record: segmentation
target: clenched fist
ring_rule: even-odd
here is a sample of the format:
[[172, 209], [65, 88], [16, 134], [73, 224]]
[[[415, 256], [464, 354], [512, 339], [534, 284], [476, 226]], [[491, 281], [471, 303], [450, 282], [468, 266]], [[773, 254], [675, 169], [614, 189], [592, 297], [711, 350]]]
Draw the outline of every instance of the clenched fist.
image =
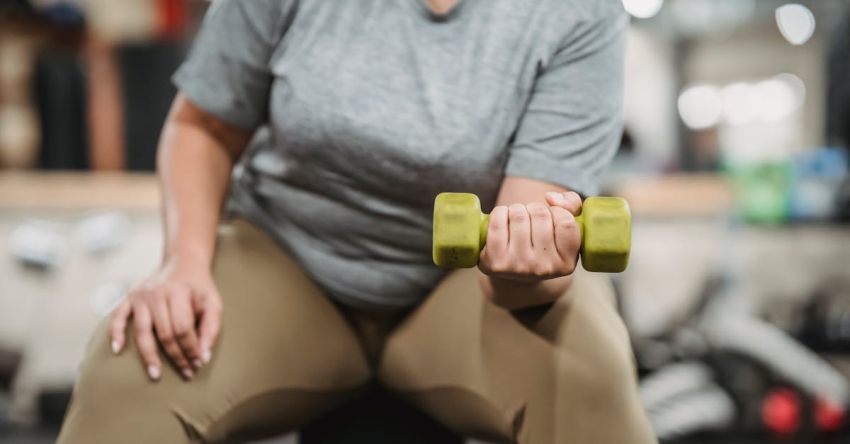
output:
[[490, 218], [486, 244], [480, 255], [479, 268], [484, 274], [501, 279], [529, 282], [546, 280], [571, 275], [576, 268], [581, 244], [581, 233], [575, 218], [581, 212], [582, 202], [580, 196], [574, 192], [551, 192], [546, 194], [546, 203], [515, 204], [495, 207], [490, 214]]

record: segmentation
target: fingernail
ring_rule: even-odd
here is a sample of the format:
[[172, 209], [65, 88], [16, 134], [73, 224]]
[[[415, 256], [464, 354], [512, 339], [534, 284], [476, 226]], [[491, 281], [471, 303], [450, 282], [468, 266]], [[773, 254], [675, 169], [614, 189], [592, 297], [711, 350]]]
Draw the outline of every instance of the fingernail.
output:
[[565, 200], [564, 196], [562, 193], [556, 192], [548, 192], [547, 195], [549, 197], [556, 203], [560, 204], [564, 202]]
[[113, 340], [111, 344], [112, 353], [117, 354], [119, 353], [121, 349], [120, 344], [118, 340]]
[[153, 365], [149, 365], [147, 369], [148, 374], [151, 380], [157, 380], [159, 379], [161, 375], [160, 370], [157, 366]]
[[195, 369], [200, 369], [198, 368], [202, 367], [203, 363], [201, 360], [196, 358], [192, 362], [193, 367], [195, 367]]
[[208, 349], [204, 349], [202, 355], [202, 359], [205, 364], [210, 362], [211, 360], [211, 351]]
[[181, 372], [185, 379], [192, 379], [194, 375], [193, 371], [191, 369], [185, 368]]

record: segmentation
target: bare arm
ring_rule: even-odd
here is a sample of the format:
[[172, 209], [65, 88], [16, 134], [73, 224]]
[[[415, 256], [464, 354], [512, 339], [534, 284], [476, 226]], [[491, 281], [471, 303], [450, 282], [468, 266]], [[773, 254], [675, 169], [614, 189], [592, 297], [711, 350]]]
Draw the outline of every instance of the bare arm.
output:
[[150, 379], [157, 380], [161, 376], [162, 366], [157, 345], [159, 341], [170, 360], [186, 379], [191, 379], [199, 368], [211, 359], [212, 348], [220, 331], [221, 301], [211, 275], [211, 266], [217, 225], [234, 163], [243, 152], [251, 135], [250, 131], [235, 127], [199, 109], [179, 94], [173, 105], [162, 134], [158, 154], [158, 170], [162, 185], [165, 246], [161, 267], [147, 279], [133, 288], [113, 313], [111, 329], [113, 352], [120, 353], [126, 343], [125, 336], [129, 318], [133, 318], [133, 330], [140, 355]]
[[186, 259], [208, 266], [211, 262], [215, 235], [221, 209], [235, 161], [241, 156], [251, 136], [251, 132], [238, 128], [212, 116], [193, 105], [181, 95], [177, 95], [162, 133], [157, 160], [163, 195], [163, 217], [166, 241], [163, 261]]

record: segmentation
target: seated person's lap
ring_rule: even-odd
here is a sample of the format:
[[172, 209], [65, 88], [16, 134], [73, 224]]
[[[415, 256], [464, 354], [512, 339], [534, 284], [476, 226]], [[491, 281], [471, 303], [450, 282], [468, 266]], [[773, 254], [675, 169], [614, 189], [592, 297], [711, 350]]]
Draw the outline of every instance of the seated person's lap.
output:
[[221, 227], [213, 273], [224, 302], [223, 330], [211, 362], [187, 383], [170, 367], [159, 382], [148, 382], [132, 341], [118, 358], [111, 355], [106, 325], [99, 327], [90, 346], [60, 442], [173, 442], [189, 435], [209, 442], [288, 431], [356, 395], [369, 384], [373, 373], [382, 384], [453, 429], [468, 435], [500, 441], [515, 439], [522, 443], [587, 442], [653, 442], [636, 396], [628, 337], [614, 308], [611, 289], [603, 277], [579, 272], [569, 293], [532, 324], [525, 326], [510, 314], [485, 301], [479, 289], [474, 270], [456, 272], [439, 285], [433, 294], [389, 335], [375, 373], [371, 370], [358, 322], [349, 323], [271, 239], [246, 222], [238, 220]]

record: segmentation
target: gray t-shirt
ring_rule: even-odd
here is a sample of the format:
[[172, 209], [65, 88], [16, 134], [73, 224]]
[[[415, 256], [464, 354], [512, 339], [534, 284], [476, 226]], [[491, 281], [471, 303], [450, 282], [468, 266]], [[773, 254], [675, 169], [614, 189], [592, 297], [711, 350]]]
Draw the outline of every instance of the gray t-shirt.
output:
[[208, 12], [193, 51], [173, 80], [192, 103], [227, 122], [249, 129], [262, 128], [235, 174], [230, 207], [272, 234], [335, 300], [362, 307], [403, 307], [420, 301], [446, 273], [431, 263], [431, 222], [434, 197], [442, 191], [478, 193], [486, 210], [492, 207], [504, 175], [522, 176], [559, 184], [584, 194], [594, 194], [597, 179], [614, 154], [620, 137], [624, 31], [627, 21], [619, 0], [461, 0], [447, 15], [435, 16], [422, 0], [216, 0]]

